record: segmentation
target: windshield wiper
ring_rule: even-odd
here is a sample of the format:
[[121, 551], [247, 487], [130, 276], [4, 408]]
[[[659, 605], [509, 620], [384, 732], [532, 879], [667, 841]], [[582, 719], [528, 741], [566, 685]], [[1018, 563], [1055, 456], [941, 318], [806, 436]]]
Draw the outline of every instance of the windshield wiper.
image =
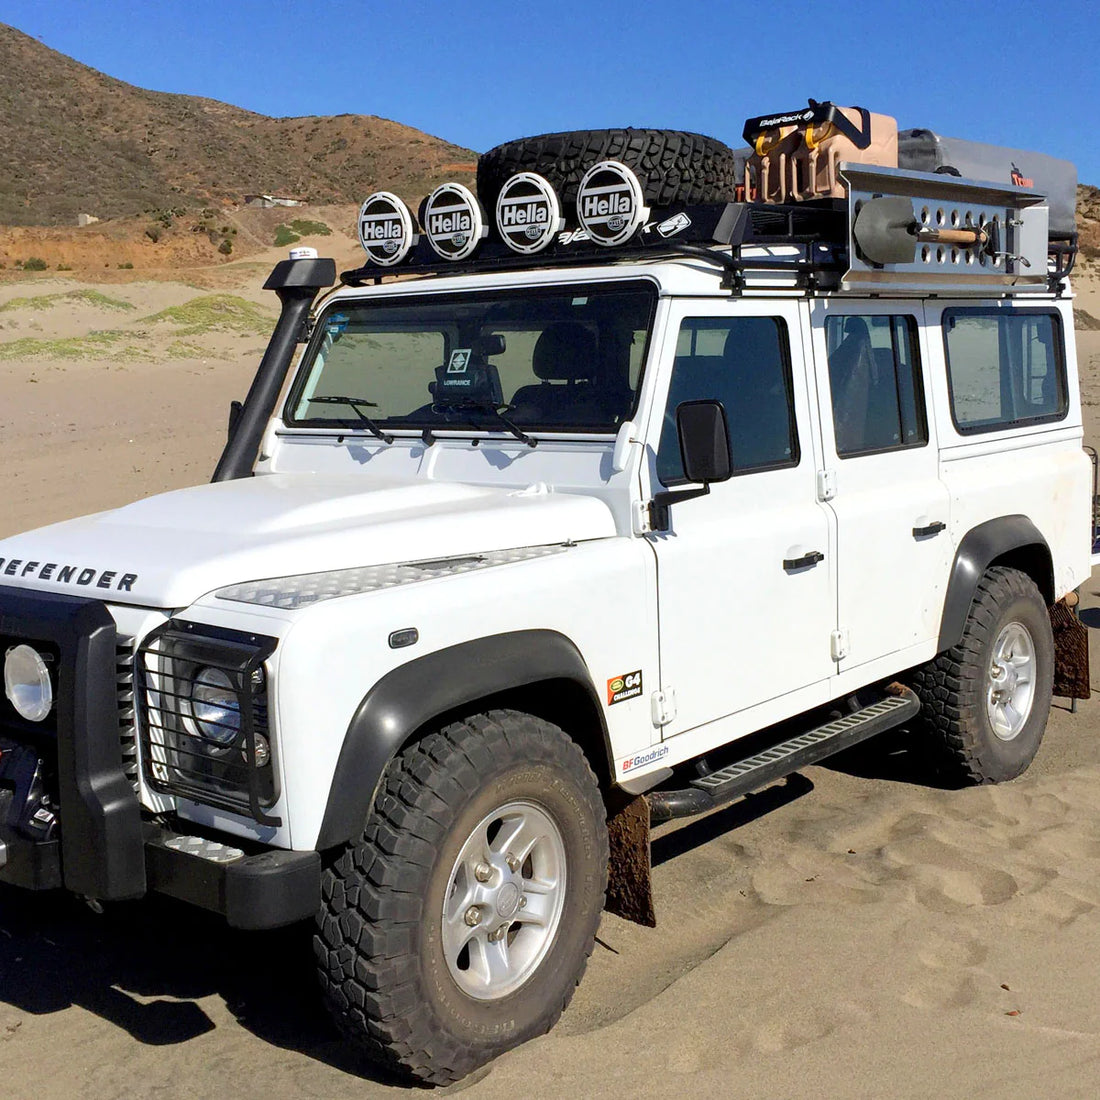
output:
[[312, 403], [340, 404], [349, 406], [356, 415], [358, 419], [371, 433], [375, 437], [388, 445], [393, 443], [394, 437], [390, 434], [383, 431], [374, 420], [363, 411], [363, 407], [377, 408], [377, 403], [365, 399], [339, 395], [327, 395], [323, 396], [314, 396], [308, 400]]
[[522, 442], [532, 449], [538, 446], [538, 440], [528, 435], [513, 422], [503, 415], [501, 408], [509, 412], [514, 406], [510, 405], [498, 406], [490, 401], [479, 401], [469, 400], [449, 407], [459, 410], [469, 410], [491, 412], [496, 418], [513, 437]]

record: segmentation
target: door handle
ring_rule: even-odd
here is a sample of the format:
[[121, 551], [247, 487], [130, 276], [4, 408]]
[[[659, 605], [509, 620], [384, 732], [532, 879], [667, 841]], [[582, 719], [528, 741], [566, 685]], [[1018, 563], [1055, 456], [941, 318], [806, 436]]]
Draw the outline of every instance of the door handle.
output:
[[800, 557], [787, 559], [783, 559], [783, 566], [784, 570], [791, 571], [807, 567], [812, 567], [824, 560], [825, 556], [821, 551], [811, 551]]
[[946, 529], [946, 524], [941, 521], [935, 521], [925, 526], [912, 528], [912, 534], [914, 538], [918, 538], [926, 536], [933, 536]]

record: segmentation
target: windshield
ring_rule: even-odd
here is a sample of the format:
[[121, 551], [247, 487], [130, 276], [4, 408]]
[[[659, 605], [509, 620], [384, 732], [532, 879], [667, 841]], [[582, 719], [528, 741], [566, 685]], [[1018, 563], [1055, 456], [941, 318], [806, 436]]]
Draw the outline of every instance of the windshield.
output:
[[436, 295], [334, 303], [321, 317], [286, 407], [286, 423], [310, 427], [338, 426], [368, 430], [379, 436], [402, 429], [509, 431], [501, 417], [527, 431], [613, 432], [633, 411], [657, 296], [654, 284], [638, 281]]

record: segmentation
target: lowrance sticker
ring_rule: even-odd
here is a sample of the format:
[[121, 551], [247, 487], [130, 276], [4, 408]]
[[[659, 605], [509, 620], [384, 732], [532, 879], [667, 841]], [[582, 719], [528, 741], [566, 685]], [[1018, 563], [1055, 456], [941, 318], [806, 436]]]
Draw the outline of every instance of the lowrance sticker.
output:
[[607, 682], [607, 702], [609, 706], [640, 696], [642, 692], [642, 670], [636, 671], [610, 678]]

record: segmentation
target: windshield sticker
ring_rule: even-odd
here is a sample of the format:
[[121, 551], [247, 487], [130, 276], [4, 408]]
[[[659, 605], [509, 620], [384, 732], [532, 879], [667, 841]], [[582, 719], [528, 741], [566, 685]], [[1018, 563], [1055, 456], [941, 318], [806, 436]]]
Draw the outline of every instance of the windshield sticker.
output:
[[642, 692], [642, 671], [638, 670], [627, 674], [613, 677], [607, 681], [607, 701], [609, 706], [640, 696]]
[[464, 374], [467, 370], [470, 361], [472, 349], [466, 348], [462, 348], [453, 350], [448, 363], [447, 374]]

